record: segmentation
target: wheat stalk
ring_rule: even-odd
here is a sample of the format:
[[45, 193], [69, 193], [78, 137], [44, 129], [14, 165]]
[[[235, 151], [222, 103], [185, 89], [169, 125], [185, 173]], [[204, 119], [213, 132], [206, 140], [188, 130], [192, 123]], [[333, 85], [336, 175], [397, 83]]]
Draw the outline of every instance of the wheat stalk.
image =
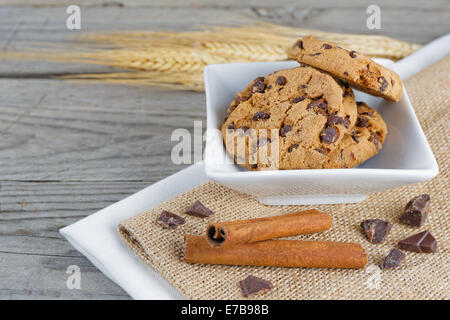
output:
[[219, 63], [257, 61], [281, 61], [287, 59], [286, 49], [299, 38], [311, 34], [321, 39], [333, 42], [342, 47], [373, 57], [381, 57], [397, 60], [417, 50], [421, 46], [381, 36], [343, 34], [295, 28], [264, 23], [251, 26], [207, 28], [200, 30], [177, 32], [132, 31], [81, 35], [74, 46], [37, 43], [20, 51], [5, 51], [0, 53], [0, 57], [7, 58], [97, 64], [110, 66], [128, 71], [111, 73], [75, 75], [63, 78], [93, 81], [97, 80], [112, 83], [160, 85], [178, 87], [198, 91], [203, 90], [202, 71], [205, 65]]

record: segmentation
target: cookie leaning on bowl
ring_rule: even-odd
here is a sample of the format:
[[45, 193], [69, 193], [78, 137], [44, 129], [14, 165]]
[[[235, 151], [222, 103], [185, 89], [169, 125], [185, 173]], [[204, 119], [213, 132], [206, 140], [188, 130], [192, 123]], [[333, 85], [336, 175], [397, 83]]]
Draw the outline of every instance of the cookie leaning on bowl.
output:
[[353, 86], [360, 90], [376, 96], [379, 96], [391, 101], [400, 101], [402, 94], [402, 83], [399, 75], [393, 71], [373, 61], [369, 58], [357, 52], [348, 50], [341, 48], [330, 42], [321, 41], [312, 36], [307, 36], [297, 41], [288, 51], [288, 57], [303, 64], [311, 66], [326, 72], [335, 77], [348, 82]]
[[237, 94], [228, 111], [228, 115], [222, 127], [222, 132], [227, 151], [240, 166], [251, 170], [282, 169], [297, 169], [318, 168], [325, 160], [324, 155], [336, 149], [345, 134], [349, 134], [356, 121], [357, 113], [352, 90], [340, 84], [329, 75], [310, 67], [303, 66], [295, 68], [276, 71], [266, 77], [258, 77], [243, 91]]

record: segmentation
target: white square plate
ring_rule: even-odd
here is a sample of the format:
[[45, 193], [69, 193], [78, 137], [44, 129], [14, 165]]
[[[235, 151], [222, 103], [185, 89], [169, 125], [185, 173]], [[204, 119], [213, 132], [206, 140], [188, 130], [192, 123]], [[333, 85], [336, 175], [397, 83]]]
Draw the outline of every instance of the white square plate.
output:
[[[205, 155], [205, 165], [206, 175], [211, 179], [227, 187], [255, 196], [263, 203], [273, 205], [313, 204], [332, 203], [349, 203], [362, 201], [367, 194], [431, 179], [438, 174], [438, 166], [414, 112], [404, 87], [401, 102], [394, 103], [355, 90], [356, 100], [365, 102], [381, 114], [388, 127], [388, 134], [382, 150], [375, 156], [357, 167], [348, 169], [275, 170], [271, 171], [248, 171], [237, 166], [226, 154], [220, 131], [228, 106], [238, 92], [242, 91], [254, 78], [266, 75], [277, 70], [296, 67], [299, 63], [292, 61], [283, 62], [241, 63], [209, 65], [204, 70], [207, 112], [207, 137]], [[396, 67], [394, 62], [384, 59], [374, 59], [379, 63], [395, 71]]]

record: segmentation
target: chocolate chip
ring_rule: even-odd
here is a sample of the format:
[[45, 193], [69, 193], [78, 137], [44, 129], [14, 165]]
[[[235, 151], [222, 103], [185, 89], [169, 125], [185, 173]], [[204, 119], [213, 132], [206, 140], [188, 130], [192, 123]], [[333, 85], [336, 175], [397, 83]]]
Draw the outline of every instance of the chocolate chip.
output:
[[367, 111], [369, 112], [364, 112], [360, 114], [363, 115], [367, 115], [371, 117], [373, 116], [373, 112], [371, 111]]
[[297, 47], [301, 49], [304, 49], [303, 45], [303, 41], [302, 40], [298, 40], [294, 45], [294, 47]]
[[257, 145], [260, 147], [261, 147], [271, 142], [271, 140], [267, 138], [263, 137], [261, 137], [258, 141]]
[[251, 88], [251, 92], [254, 93], [263, 93], [265, 90], [265, 86], [266, 88], [264, 81], [264, 77], [259, 77], [255, 79], [253, 84]]
[[232, 105], [231, 105], [228, 111], [228, 115], [229, 114], [235, 110], [238, 105], [236, 104]]
[[349, 76], [348, 72], [344, 71], [343, 74], [347, 76]]
[[291, 145], [288, 149], [288, 151], [290, 154], [293, 150], [298, 148], [299, 146], [299, 144], [295, 144]]
[[259, 166], [256, 164], [252, 164], [251, 167], [253, 169], [255, 169]]
[[423, 194], [418, 196], [417, 196], [410, 200], [407, 204], [405, 208], [404, 212], [400, 218], [401, 222], [406, 224], [419, 227], [423, 225], [429, 213], [430, 209], [430, 196], [427, 194]]
[[184, 218], [173, 213], [165, 210], [163, 210], [158, 218], [156, 222], [160, 225], [164, 227], [164, 228], [175, 229], [177, 226], [185, 224], [186, 222]]
[[284, 76], [280, 76], [276, 79], [276, 83], [279, 85], [285, 85], [287, 81], [285, 77]]
[[373, 143], [375, 144], [373, 145], [375, 145], [378, 150], [381, 144], [381, 138], [380, 134], [376, 133], [371, 133], [371, 134], [368, 140]]
[[377, 244], [382, 243], [387, 235], [390, 231], [392, 227], [392, 224], [388, 222], [378, 219], [367, 219], [362, 222], [361, 225], [369, 241], [369, 242]]
[[228, 125], [227, 129], [230, 130], [234, 130], [235, 126], [234, 128], [234, 123], [232, 123]]
[[322, 54], [319, 52], [317, 53], [310, 54], [310, 56], [318, 56]]
[[285, 137], [286, 137], [286, 133], [291, 131], [293, 127], [289, 125], [283, 125], [280, 130], [280, 136]]
[[357, 132], [353, 132], [352, 135], [352, 139], [356, 142], [358, 143], [359, 141], [358, 133]]
[[297, 103], [302, 101], [307, 97], [305, 96], [298, 96], [300, 97], [295, 97], [292, 101], [293, 103]]
[[406, 255], [399, 250], [394, 248], [389, 253], [380, 265], [381, 270], [382, 269], [391, 269], [399, 266], [402, 261], [404, 260], [405, 256]]
[[323, 130], [320, 136], [323, 143], [327, 143], [328, 144], [332, 143], [336, 141], [339, 135], [337, 131], [333, 128], [332, 127], [328, 127]]
[[323, 44], [323, 48], [327, 49], [331, 49], [332, 47], [332, 45], [328, 44]]
[[349, 52], [350, 57], [355, 58], [356, 58], [356, 51], [353, 50]]
[[401, 249], [414, 252], [423, 253], [436, 253], [437, 242], [435, 238], [431, 234], [428, 230], [426, 230], [402, 240], [398, 241], [398, 247]]
[[245, 96], [243, 96], [237, 95], [234, 100], [234, 103], [237, 105], [241, 103], [242, 102], [246, 101], [251, 97]]
[[327, 114], [327, 104], [321, 100], [315, 100], [311, 102], [310, 102], [306, 108], [307, 111], [311, 110], [312, 107], [317, 113], [318, 113], [322, 114], [326, 116]]
[[302, 89], [304, 89], [308, 87], [308, 86], [304, 84], [299, 87]]
[[315, 148], [314, 150], [322, 154], [325, 154], [324, 150], [323, 150], [319, 148]]
[[239, 281], [239, 284], [242, 291], [243, 296], [246, 297], [258, 294], [263, 293], [273, 288], [272, 282], [250, 275], [243, 280]]
[[270, 114], [266, 113], [262, 111], [257, 111], [259, 112], [255, 113], [252, 119], [255, 121], [258, 121], [262, 119], [268, 119], [270, 118]]
[[203, 218], [208, 217], [214, 214], [214, 212], [208, 208], [203, 205], [199, 200], [197, 200], [188, 208], [186, 209], [185, 213], [191, 215]]
[[383, 77], [378, 77], [378, 82], [380, 85], [380, 89], [382, 92], [385, 91], [388, 85], [388, 84], [387, 80]]
[[244, 126], [241, 127], [237, 129], [243, 134], [247, 133], [246, 132], [249, 128], [250, 127]]
[[350, 116], [346, 116], [344, 119], [344, 123], [342, 124], [346, 127], [344, 128], [349, 128], [350, 122]]
[[362, 116], [358, 116], [356, 124], [357, 127], [369, 127], [370, 125], [369, 120], [368, 122], [368, 118]]
[[332, 114], [328, 116], [328, 119], [326, 125], [329, 126], [336, 126], [334, 125], [340, 124], [344, 125], [345, 121], [342, 117], [336, 115], [336, 114]]

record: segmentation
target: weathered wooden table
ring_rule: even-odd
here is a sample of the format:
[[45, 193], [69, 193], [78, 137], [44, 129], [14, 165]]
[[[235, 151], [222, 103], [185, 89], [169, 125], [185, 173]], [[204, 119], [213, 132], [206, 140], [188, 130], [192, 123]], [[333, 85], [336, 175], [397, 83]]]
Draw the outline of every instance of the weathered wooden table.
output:
[[[193, 132], [193, 120], [205, 120], [204, 94], [159, 88], [96, 84], [74, 84], [51, 79], [50, 74], [67, 74], [98, 70], [103, 72], [107, 67], [12, 61], [0, 61], [0, 299], [47, 299], [64, 298], [87, 299], [130, 299], [126, 293], [101, 273], [59, 235], [58, 230], [155, 182], [181, 169], [170, 161], [170, 152], [174, 143], [170, 141], [171, 132], [176, 128], [186, 128]], [[388, 35], [403, 40], [425, 43], [450, 31], [450, 9], [448, 0], [430, 1], [411, 0], [391, 1], [334, 1], [312, 0], [302, 1], [236, 0], [210, 1], [172, 1], [168, 0], [111, 2], [91, 0], [80, 0], [82, 11], [82, 32], [98, 30], [150, 29], [184, 30], [200, 25], [235, 25], [253, 19], [329, 31]], [[61, 43], [78, 31], [66, 30], [67, 6], [76, 2], [71, 0], [0, 0], [0, 48], [7, 49], [22, 41], [50, 41]], [[381, 8], [382, 29], [373, 31], [366, 28], [366, 9], [369, 4], [378, 4]], [[69, 290], [66, 286], [68, 265], [79, 265], [82, 273], [80, 290]]]

